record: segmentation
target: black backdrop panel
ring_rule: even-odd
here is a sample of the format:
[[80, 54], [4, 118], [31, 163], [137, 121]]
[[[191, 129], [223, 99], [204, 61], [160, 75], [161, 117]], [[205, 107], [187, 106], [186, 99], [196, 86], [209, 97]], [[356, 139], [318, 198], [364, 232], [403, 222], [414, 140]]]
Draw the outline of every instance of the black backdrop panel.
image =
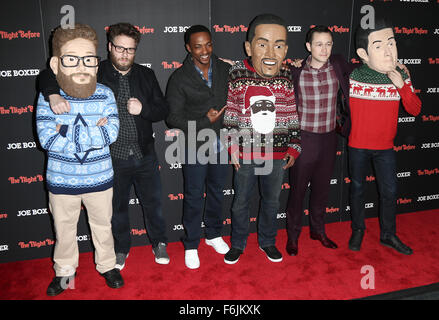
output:
[[[246, 30], [251, 19], [258, 14], [268, 12], [284, 17], [288, 25], [288, 59], [306, 58], [305, 36], [310, 26], [319, 24], [328, 25], [334, 33], [334, 53], [340, 53], [351, 61], [358, 62], [353, 41], [353, 31], [362, 18], [361, 7], [371, 4], [377, 11], [393, 19], [400, 61], [410, 69], [414, 86], [423, 103], [421, 114], [413, 118], [400, 108], [398, 132], [395, 142], [398, 164], [398, 213], [411, 212], [439, 208], [439, 171], [438, 167], [439, 135], [439, 113], [438, 109], [439, 85], [436, 75], [439, 70], [439, 26], [436, 18], [439, 12], [437, 1], [423, 2], [419, 1], [319, 0], [298, 1], [276, 0], [269, 1], [195, 0], [178, 1], [104, 0], [83, 1], [73, 0], [68, 3], [74, 10], [74, 21], [89, 24], [98, 32], [99, 42], [98, 55], [107, 58], [105, 29], [111, 24], [126, 21], [138, 27], [142, 35], [135, 61], [154, 69], [163, 92], [170, 75], [182, 62], [186, 54], [183, 37], [186, 28], [195, 24], [204, 24], [212, 30], [214, 50], [218, 56], [235, 60], [243, 59]], [[34, 112], [37, 97], [36, 83], [39, 70], [45, 68], [50, 55], [49, 39], [51, 30], [59, 25], [66, 13], [61, 13], [61, 8], [67, 4], [59, 0], [44, 0], [36, 1], [16, 0], [3, 3], [0, 18], [0, 141], [1, 159], [0, 184], [2, 197], [0, 203], [0, 262], [24, 260], [51, 256], [55, 240], [44, 181], [46, 157], [36, 141]], [[157, 154], [159, 158], [163, 189], [163, 209], [168, 228], [169, 242], [179, 241], [184, 232], [181, 222], [183, 195], [183, 179], [180, 163], [167, 163], [164, 154], [171, 141], [165, 141], [165, 137], [170, 135], [164, 122], [154, 124]], [[340, 138], [337, 150], [335, 168], [330, 183], [330, 198], [328, 202], [326, 219], [327, 223], [350, 220], [349, 209], [349, 175], [347, 169], [346, 141]], [[144, 224], [142, 211], [133, 188], [130, 203], [131, 234], [134, 246], [149, 244]], [[370, 167], [366, 197], [367, 217], [377, 217], [379, 208], [378, 196], [373, 169]], [[234, 192], [232, 183], [233, 171], [230, 167], [227, 184], [224, 188], [224, 235], [230, 235], [230, 210]], [[81, 252], [90, 251], [92, 247], [86, 213], [83, 209], [78, 226], [78, 241]], [[280, 231], [285, 228], [285, 214], [290, 186], [287, 173], [283, 184], [277, 217]], [[251, 232], [256, 232], [259, 198], [256, 193], [251, 205]], [[303, 224], [308, 225], [308, 193], [304, 203]]]

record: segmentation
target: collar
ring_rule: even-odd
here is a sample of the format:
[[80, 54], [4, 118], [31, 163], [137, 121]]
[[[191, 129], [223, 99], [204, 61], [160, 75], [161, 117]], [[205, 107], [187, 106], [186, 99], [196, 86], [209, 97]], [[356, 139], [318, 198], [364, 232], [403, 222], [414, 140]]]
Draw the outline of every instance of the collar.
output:
[[329, 59], [319, 68], [318, 69], [311, 66], [311, 63], [312, 57], [310, 54], [306, 60], [304, 69], [305, 68], [308, 71], [326, 71], [329, 67], [330, 64]]

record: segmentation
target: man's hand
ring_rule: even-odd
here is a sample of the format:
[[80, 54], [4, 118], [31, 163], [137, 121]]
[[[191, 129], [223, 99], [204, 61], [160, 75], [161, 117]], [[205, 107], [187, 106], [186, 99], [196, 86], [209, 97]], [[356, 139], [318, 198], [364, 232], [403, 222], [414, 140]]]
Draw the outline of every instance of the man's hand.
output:
[[397, 66], [401, 69], [410, 77], [410, 73], [407, 67], [404, 65], [398, 62], [396, 62], [396, 66]]
[[52, 110], [54, 114], [59, 114], [71, 112], [70, 111], [71, 108], [69, 102], [67, 101], [58, 94], [52, 94], [50, 95], [49, 96], [49, 103]]
[[401, 88], [404, 86], [404, 82], [402, 77], [400, 73], [395, 69], [387, 73], [387, 75], [392, 82], [396, 87], [400, 89]]
[[291, 155], [287, 153], [284, 158], [283, 160], [287, 160], [288, 158], [287, 164], [282, 168], [285, 170], [291, 167], [295, 162], [295, 158]]
[[231, 65], [231, 66], [235, 65], [236, 62], [232, 60], [224, 58], [218, 58], [221, 60]]
[[215, 122], [220, 118], [224, 111], [226, 107], [225, 105], [220, 111], [218, 111], [212, 108], [211, 107], [206, 115], [209, 119], [211, 123], [213, 123]]
[[291, 65], [293, 65], [295, 67], [300, 68], [302, 64], [303, 60], [304, 59], [294, 59], [293, 61], [292, 59]]
[[100, 119], [99, 119], [96, 125], [99, 126], [104, 126], [108, 123], [108, 119], [105, 117]]
[[136, 98], [130, 98], [127, 102], [127, 109], [130, 114], [135, 115], [139, 115], [142, 109], [142, 103]]

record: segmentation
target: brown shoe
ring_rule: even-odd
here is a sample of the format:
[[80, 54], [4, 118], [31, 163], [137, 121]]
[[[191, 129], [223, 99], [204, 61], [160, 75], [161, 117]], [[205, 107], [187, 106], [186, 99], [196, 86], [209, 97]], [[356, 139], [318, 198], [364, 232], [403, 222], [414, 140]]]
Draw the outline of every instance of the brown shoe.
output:
[[312, 240], [318, 240], [321, 242], [323, 246], [329, 248], [334, 249], [338, 248], [338, 246], [324, 234], [317, 234], [311, 233], [310, 235]]
[[298, 255], [298, 242], [297, 240], [295, 241], [288, 240], [287, 242], [286, 249], [287, 253], [291, 256], [295, 256]]

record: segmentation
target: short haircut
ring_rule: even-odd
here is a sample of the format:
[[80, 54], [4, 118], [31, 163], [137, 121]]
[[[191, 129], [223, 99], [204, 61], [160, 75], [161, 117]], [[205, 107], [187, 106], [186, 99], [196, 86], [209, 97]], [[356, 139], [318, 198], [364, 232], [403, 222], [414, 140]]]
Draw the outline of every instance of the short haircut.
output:
[[320, 25], [314, 27], [309, 29], [306, 35], [306, 42], [307, 42], [311, 43], [313, 38], [314, 33], [329, 33], [331, 36], [332, 39], [333, 37], [331, 30], [326, 26]]
[[201, 25], [194, 25], [189, 28], [186, 31], [184, 35], [184, 40], [185, 44], [189, 44], [192, 34], [198, 33], [200, 32], [204, 32], [208, 33], [211, 38], [211, 33], [209, 29], [205, 26]]
[[375, 28], [371, 29], [372, 28], [365, 29], [361, 28], [361, 23], [357, 28], [355, 34], [355, 39], [356, 49], [358, 49], [362, 48], [366, 50], [366, 52], [368, 52], [367, 47], [368, 49], [369, 40], [368, 36], [373, 32], [383, 30], [381, 29], [391, 28], [393, 31], [393, 26], [391, 22], [388, 20], [384, 18], [377, 18], [379, 19], [375, 19]]
[[284, 27], [287, 32], [287, 25], [285, 21], [285, 20], [278, 16], [271, 14], [262, 14], [257, 16], [250, 22], [247, 32], [247, 41], [250, 42], [252, 41], [255, 35], [255, 30], [258, 25], [265, 24], [274, 24], [279, 25]]
[[131, 38], [135, 40], [136, 46], [137, 46], [140, 41], [141, 37], [140, 33], [136, 27], [129, 23], [122, 22], [120, 23], [114, 24], [110, 26], [107, 32], [107, 37], [109, 42], [113, 42], [116, 37], [120, 35], [124, 35]]
[[94, 45], [97, 51], [98, 41], [96, 31], [88, 25], [79, 23], [75, 24], [74, 28], [67, 28], [65, 29], [60, 26], [54, 30], [52, 37], [52, 52], [53, 56], [59, 57], [61, 54], [61, 49], [63, 45], [72, 40], [79, 38], [90, 40]]

